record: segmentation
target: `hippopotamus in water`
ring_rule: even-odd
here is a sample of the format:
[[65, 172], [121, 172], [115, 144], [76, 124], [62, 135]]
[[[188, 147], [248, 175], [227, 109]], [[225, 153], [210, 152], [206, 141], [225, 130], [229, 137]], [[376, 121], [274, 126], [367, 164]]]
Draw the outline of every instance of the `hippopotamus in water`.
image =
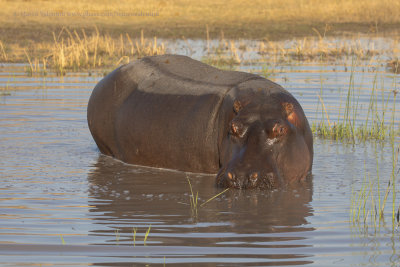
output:
[[217, 173], [216, 184], [222, 187], [247, 188], [276, 188], [295, 181], [303, 180], [311, 171], [313, 159], [313, 142], [311, 130], [302, 108], [295, 98], [278, 84], [257, 75], [241, 72], [220, 70], [185, 56], [171, 55], [163, 55], [143, 58], [118, 68], [109, 74], [96, 85], [89, 100], [87, 114], [89, 128], [97, 145], [102, 153], [112, 156], [127, 163], [192, 172]]

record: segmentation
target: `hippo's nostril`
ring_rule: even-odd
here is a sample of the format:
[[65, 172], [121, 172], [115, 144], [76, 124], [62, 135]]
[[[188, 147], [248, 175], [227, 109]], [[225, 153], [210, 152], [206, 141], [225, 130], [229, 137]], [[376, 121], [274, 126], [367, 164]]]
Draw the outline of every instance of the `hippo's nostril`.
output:
[[258, 172], [254, 172], [250, 175], [250, 179], [254, 182], [257, 180], [259, 175]]
[[279, 176], [272, 172], [265, 174], [262, 177], [263, 186], [264, 186], [269, 189], [271, 189], [276, 188], [279, 184]]
[[247, 188], [253, 188], [257, 187], [258, 182], [259, 174], [258, 172], [252, 172], [248, 177], [248, 179], [246, 185]]

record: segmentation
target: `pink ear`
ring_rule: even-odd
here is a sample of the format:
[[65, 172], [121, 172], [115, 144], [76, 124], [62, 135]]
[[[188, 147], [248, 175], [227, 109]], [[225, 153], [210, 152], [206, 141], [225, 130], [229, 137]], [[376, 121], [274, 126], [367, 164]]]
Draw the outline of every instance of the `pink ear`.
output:
[[302, 126], [299, 117], [298, 112], [293, 104], [288, 102], [283, 102], [282, 105], [287, 116], [287, 120], [292, 124], [296, 126], [296, 128], [300, 128]]

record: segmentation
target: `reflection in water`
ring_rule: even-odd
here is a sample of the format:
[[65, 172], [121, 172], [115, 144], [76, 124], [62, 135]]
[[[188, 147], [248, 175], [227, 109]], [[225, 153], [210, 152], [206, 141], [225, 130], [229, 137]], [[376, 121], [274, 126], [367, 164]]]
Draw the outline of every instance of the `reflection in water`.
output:
[[[298, 264], [303, 264], [311, 262], [302, 258], [311, 256], [292, 249], [310, 246], [306, 241], [307, 232], [315, 229], [307, 226], [307, 217], [312, 216], [312, 211], [309, 204], [312, 199], [312, 183], [311, 178], [304, 182], [286, 190], [278, 190], [273, 192], [256, 190], [230, 190], [223, 195], [198, 208], [198, 216], [194, 218], [190, 205], [190, 189], [185, 173], [129, 165], [105, 156], [100, 156], [93, 171], [88, 175], [90, 204], [93, 217], [100, 226], [98, 230], [93, 230], [90, 235], [110, 235], [110, 241], [123, 245], [132, 245], [133, 240], [132, 233], [133, 226], [138, 228], [137, 245], [142, 247], [145, 230], [151, 225], [151, 230], [147, 243], [149, 250], [153, 246], [177, 246], [180, 254], [194, 255], [193, 247], [199, 248], [195, 255], [210, 258], [214, 262], [218, 258], [224, 262], [239, 262], [246, 263], [287, 261]], [[193, 174], [188, 174], [194, 194], [199, 193], [199, 205], [222, 190], [214, 186], [214, 176]], [[250, 254], [256, 254], [248, 261], [244, 260]], [[210, 251], [201, 248], [217, 247]], [[253, 250], [258, 247], [262, 250]]]

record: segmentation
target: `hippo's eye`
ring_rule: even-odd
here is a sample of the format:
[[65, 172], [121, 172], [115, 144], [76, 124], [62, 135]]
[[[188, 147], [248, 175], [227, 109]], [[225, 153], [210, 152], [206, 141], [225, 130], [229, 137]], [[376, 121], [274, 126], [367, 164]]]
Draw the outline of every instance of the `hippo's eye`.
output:
[[244, 132], [244, 127], [242, 123], [234, 120], [234, 121], [231, 122], [230, 133], [232, 135], [238, 137], [243, 137], [245, 130]]
[[288, 130], [288, 127], [285, 125], [281, 123], [275, 123], [273, 127], [269, 137], [272, 138], [278, 138], [283, 136], [287, 134]]

